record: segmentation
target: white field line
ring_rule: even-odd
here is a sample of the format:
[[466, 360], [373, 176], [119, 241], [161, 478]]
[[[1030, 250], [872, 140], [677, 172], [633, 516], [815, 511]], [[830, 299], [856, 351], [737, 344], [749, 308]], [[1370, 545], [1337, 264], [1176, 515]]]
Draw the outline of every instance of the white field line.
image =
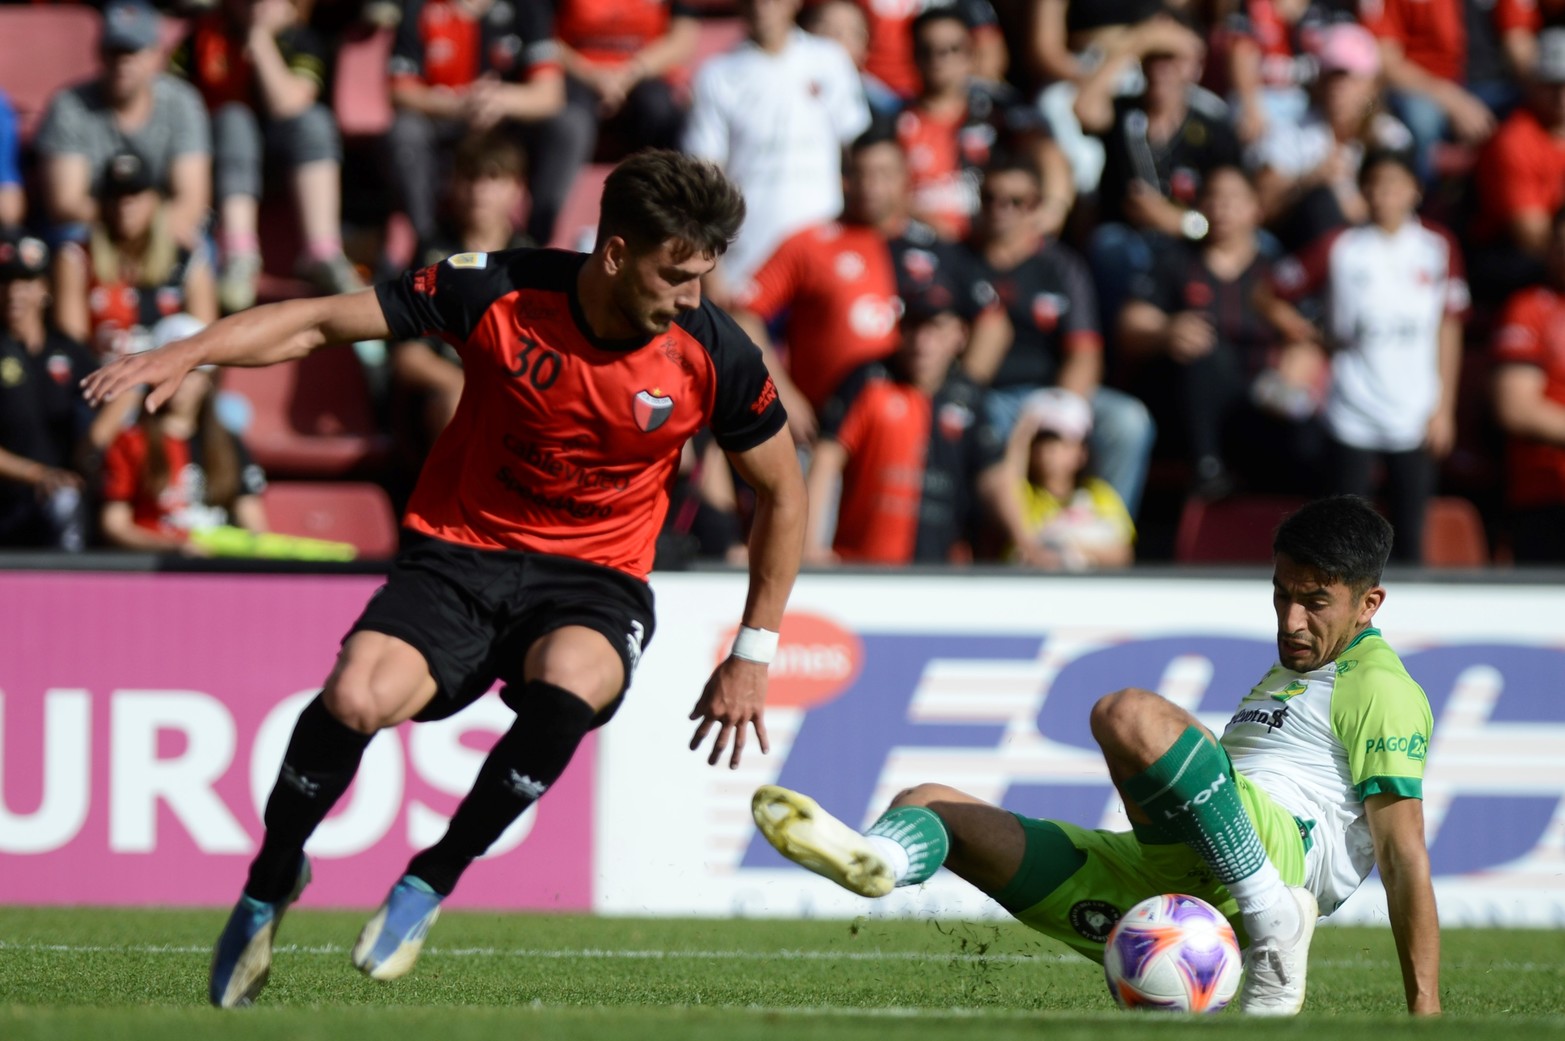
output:
[[[882, 951], [832, 951], [787, 949], [771, 951], [624, 949], [507, 949], [495, 947], [444, 948], [431, 946], [425, 948], [426, 956], [460, 958], [513, 958], [521, 960], [678, 960], [904, 962], [927, 964], [1022, 964], [1089, 963], [1078, 955], [1066, 953], [1017, 954], [1013, 953], [986, 954]], [[0, 952], [82, 954], [189, 955], [210, 954], [210, 946], [180, 945], [87, 945], [16, 942], [0, 940]], [[1487, 971], [1565, 973], [1565, 962], [1486, 962], [1479, 967], [1448, 963], [1448, 969], [1481, 968]], [[277, 954], [325, 956], [346, 955], [348, 947], [337, 945], [283, 945], [274, 948]], [[1327, 968], [1393, 967], [1396, 962], [1386, 959], [1317, 959], [1311, 964]]]

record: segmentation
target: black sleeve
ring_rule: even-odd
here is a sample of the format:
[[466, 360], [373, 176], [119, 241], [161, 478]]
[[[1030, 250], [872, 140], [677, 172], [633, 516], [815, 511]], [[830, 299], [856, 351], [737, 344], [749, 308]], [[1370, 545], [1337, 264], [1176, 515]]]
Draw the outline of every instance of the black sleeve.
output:
[[256, 462], [242, 439], [237, 436], [230, 434], [238, 459], [240, 475], [239, 495], [260, 495], [266, 490], [267, 482], [264, 470]]
[[1241, 164], [1242, 151], [1231, 122], [1220, 120], [1207, 120], [1211, 137], [1206, 169], [1210, 170], [1220, 166], [1237, 166]]
[[424, 73], [424, 42], [420, 33], [420, 24], [424, 0], [407, 0], [397, 30], [388, 64], [388, 72], [391, 77], [405, 76], [422, 77]]
[[775, 385], [756, 346], [730, 316], [704, 299], [700, 308], [682, 315], [677, 321], [709, 352], [715, 369], [716, 389], [709, 423], [719, 447], [728, 452], [744, 452], [767, 441], [786, 425], [787, 416], [778, 398]]
[[851, 408], [869, 382], [882, 368], [878, 362], [872, 362], [854, 369], [832, 393], [821, 409], [818, 418], [820, 438], [824, 440], [836, 440]]
[[514, 288], [508, 272], [508, 262], [516, 252], [464, 253], [376, 285], [375, 290], [393, 340], [432, 336], [464, 343], [492, 303]]

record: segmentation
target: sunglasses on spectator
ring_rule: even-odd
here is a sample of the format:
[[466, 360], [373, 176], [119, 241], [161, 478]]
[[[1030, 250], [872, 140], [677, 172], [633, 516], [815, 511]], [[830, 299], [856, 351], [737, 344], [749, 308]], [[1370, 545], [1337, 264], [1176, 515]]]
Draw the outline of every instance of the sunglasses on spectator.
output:
[[919, 45], [915, 47], [915, 54], [922, 58], [941, 58], [966, 53], [967, 47], [965, 43], [954, 43], [940, 46]]
[[1039, 197], [1032, 195], [1004, 195], [985, 192], [980, 194], [980, 201], [982, 205], [997, 209], [1013, 208], [1024, 210], [1034, 209], [1038, 205]]

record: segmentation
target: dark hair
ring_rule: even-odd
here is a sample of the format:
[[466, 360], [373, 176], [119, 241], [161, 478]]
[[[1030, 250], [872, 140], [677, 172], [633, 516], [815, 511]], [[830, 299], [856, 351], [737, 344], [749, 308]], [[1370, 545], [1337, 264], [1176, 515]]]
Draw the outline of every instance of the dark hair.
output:
[[458, 144], [454, 153], [454, 171], [457, 176], [468, 181], [489, 177], [521, 180], [526, 172], [526, 156], [520, 147], [508, 137], [500, 133], [490, 131], [468, 135]]
[[1290, 515], [1279, 525], [1273, 539], [1274, 554], [1287, 556], [1297, 563], [1320, 573], [1330, 581], [1342, 581], [1358, 594], [1379, 582], [1393, 542], [1393, 528], [1364, 497], [1353, 495], [1340, 495], [1311, 502]]
[[1235, 163], [1220, 163], [1204, 171], [1198, 193], [1198, 197], [1206, 197], [1214, 181], [1219, 175], [1231, 173], [1238, 176], [1247, 186], [1253, 195], [1255, 191], [1254, 181], [1242, 167]]
[[881, 117], [872, 117], [870, 126], [849, 144], [848, 152], [849, 156], [855, 156], [873, 147], [888, 144], [895, 147], [900, 151], [904, 150], [896, 131], [894, 122], [889, 119]]
[[621, 237], [635, 250], [653, 249], [670, 238], [682, 244], [683, 257], [695, 253], [722, 255], [737, 234], [746, 212], [743, 196], [715, 163], [670, 150], [643, 150], [620, 163], [606, 178], [600, 202], [600, 220], [595, 249], [600, 248], [612, 237]]
[[971, 33], [973, 27], [969, 19], [962, 14], [955, 5], [943, 4], [936, 4], [925, 7], [912, 21], [909, 26], [909, 39], [916, 41], [926, 26], [935, 22], [948, 20], [958, 23], [966, 32]]
[[1041, 189], [1043, 185], [1043, 175], [1037, 163], [1030, 158], [1018, 152], [999, 150], [994, 153], [984, 168], [983, 173], [985, 180], [997, 174], [1016, 172], [1025, 174]]
[[1381, 147], [1369, 150], [1362, 158], [1358, 174], [1358, 180], [1361, 185], [1366, 182], [1372, 170], [1386, 164], [1396, 165], [1402, 169], [1419, 184], [1419, 178], [1412, 154], [1408, 149], [1388, 148]]

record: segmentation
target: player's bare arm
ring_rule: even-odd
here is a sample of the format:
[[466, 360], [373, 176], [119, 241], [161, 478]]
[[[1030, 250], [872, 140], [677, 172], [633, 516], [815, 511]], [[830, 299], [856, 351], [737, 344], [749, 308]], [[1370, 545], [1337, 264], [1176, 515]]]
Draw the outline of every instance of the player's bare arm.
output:
[[1402, 970], [1408, 1010], [1415, 1015], [1433, 1015], [1441, 1012], [1438, 984], [1439, 948], [1439, 924], [1426, 844], [1422, 800], [1383, 793], [1365, 799], [1366, 817], [1374, 844], [1375, 855], [1387, 896], [1388, 912]]
[[329, 297], [298, 299], [253, 308], [220, 320], [194, 336], [150, 351], [121, 358], [89, 375], [82, 383], [87, 402], [98, 406], [140, 386], [151, 387], [145, 405], [154, 412], [174, 393], [186, 373], [203, 364], [259, 367], [299, 358], [329, 344], [386, 338], [390, 332], [374, 290]]
[[[749, 542], [750, 583], [742, 621], [743, 626], [778, 633], [788, 597], [800, 566], [806, 519], [806, 495], [792, 438], [785, 426], [768, 440], [745, 452], [728, 454], [737, 472], [756, 490], [757, 504]], [[730, 768], [737, 768], [746, 740], [746, 727], [753, 728], [763, 754], [770, 750], [764, 722], [764, 704], [767, 686], [767, 664], [732, 655], [716, 667], [689, 718], [700, 721], [689, 746], [698, 749], [714, 725], [719, 728], [707, 762], [714, 766], [732, 741]]]

